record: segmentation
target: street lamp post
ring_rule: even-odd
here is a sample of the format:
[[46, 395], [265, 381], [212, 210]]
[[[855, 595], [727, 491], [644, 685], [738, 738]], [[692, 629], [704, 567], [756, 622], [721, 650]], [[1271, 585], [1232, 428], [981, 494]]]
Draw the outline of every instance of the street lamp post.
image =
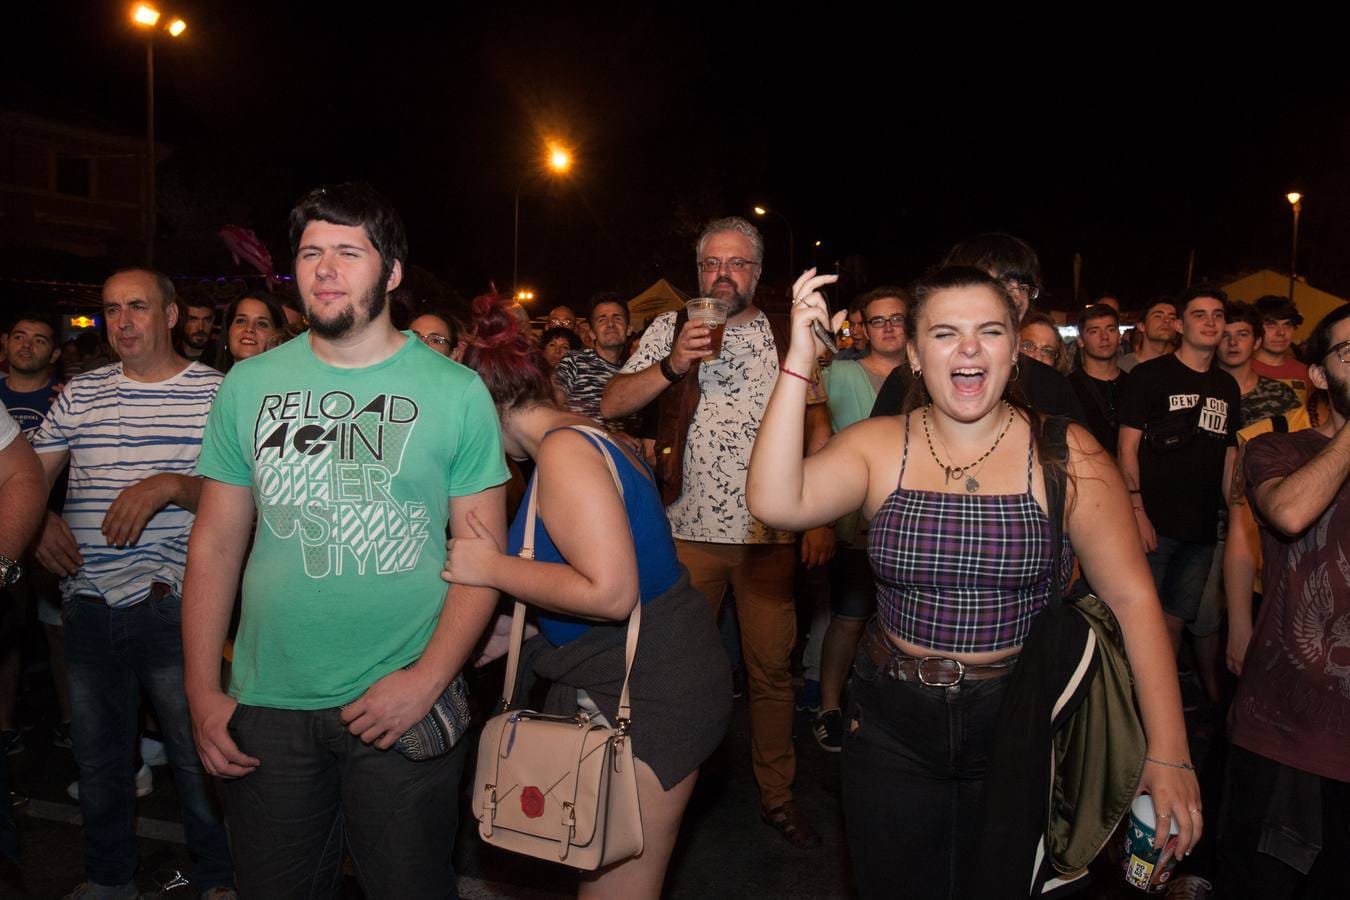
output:
[[1292, 208], [1293, 220], [1289, 288], [1289, 303], [1294, 304], [1294, 295], [1296, 280], [1296, 267], [1299, 224], [1302, 196], [1300, 192], [1290, 192], [1285, 196]]
[[772, 214], [781, 219], [787, 229], [789, 240], [788, 269], [788, 284], [791, 285], [795, 277], [795, 235], [790, 220], [783, 214], [775, 210], [757, 204], [752, 209], [756, 215], [762, 218]]
[[[138, 3], [132, 8], [131, 21], [146, 32], [146, 168], [145, 257], [146, 265], [153, 265], [155, 232], [157, 227], [157, 200], [154, 126], [155, 122], [154, 102], [155, 98], [154, 51], [156, 29], [162, 17], [157, 9], [147, 3]], [[180, 17], [175, 17], [162, 29], [175, 39], [187, 30], [187, 23]]]
[[[557, 175], [565, 175], [570, 171], [573, 161], [572, 153], [567, 147], [555, 141], [550, 141], [547, 146], [547, 155], [545, 161], [547, 170]], [[521, 192], [525, 184], [525, 179], [517, 184], [514, 197], [513, 213], [513, 256], [512, 291], [513, 295], [519, 294], [518, 273], [519, 243], [520, 199]]]

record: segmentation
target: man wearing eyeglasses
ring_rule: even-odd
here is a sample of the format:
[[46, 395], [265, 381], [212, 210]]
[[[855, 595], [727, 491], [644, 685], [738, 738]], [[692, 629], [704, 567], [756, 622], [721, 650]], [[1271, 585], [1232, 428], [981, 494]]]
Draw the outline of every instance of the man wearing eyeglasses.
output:
[[[1017, 237], [1000, 233], [987, 233], [957, 244], [948, 252], [942, 266], [966, 266], [982, 270], [1001, 283], [1015, 303], [1019, 320], [1024, 317], [1040, 293], [1041, 272], [1038, 256], [1032, 247]], [[1019, 356], [1014, 376], [1030, 404], [1042, 414], [1064, 416], [1086, 425], [1083, 408], [1067, 379], [1052, 367], [1032, 357]], [[879, 393], [872, 415], [897, 415], [903, 411], [904, 390], [898, 375], [894, 372]]]
[[1342, 305], [1327, 315], [1309, 337], [1309, 382], [1329, 394], [1330, 410], [1324, 422], [1301, 431], [1260, 435], [1245, 446], [1243, 466], [1248, 498], [1258, 519], [1263, 563], [1263, 603], [1231, 709], [1229, 755], [1224, 796], [1216, 896], [1240, 898], [1342, 895], [1350, 870], [1350, 754], [1346, 753], [1345, 723], [1350, 719], [1350, 487], [1350, 305]]
[[575, 312], [569, 306], [561, 305], [554, 308], [549, 312], [547, 328], [561, 327], [576, 332], [577, 328], [577, 321]]
[[[712, 356], [709, 326], [688, 319], [678, 330], [676, 313], [659, 315], [647, 330], [637, 350], [607, 386], [600, 406], [606, 419], [633, 414], [678, 385], [672, 399], [697, 388], [691, 403], [672, 404], [680, 413], [673, 421], [684, 447], [672, 471], [682, 489], [667, 508], [680, 562], [689, 570], [691, 582], [707, 596], [715, 614], [720, 609], [728, 584], [734, 588], [749, 686], [752, 759], [764, 819], [800, 850], [820, 845], [819, 836], [792, 800], [795, 755], [792, 742], [794, 695], [789, 666], [796, 635], [793, 583], [796, 535], [771, 529], [751, 516], [745, 499], [745, 482], [753, 440], [780, 369], [780, 350], [786, 351], [786, 335], [777, 340], [771, 322], [753, 302], [763, 265], [763, 241], [756, 227], [741, 217], [715, 220], [706, 227], [695, 246], [701, 296], [718, 298], [730, 304], [720, 354]], [[808, 418], [823, 418], [823, 396], [816, 395], [817, 413], [808, 409]], [[679, 440], [658, 448], [658, 454], [676, 455]]]

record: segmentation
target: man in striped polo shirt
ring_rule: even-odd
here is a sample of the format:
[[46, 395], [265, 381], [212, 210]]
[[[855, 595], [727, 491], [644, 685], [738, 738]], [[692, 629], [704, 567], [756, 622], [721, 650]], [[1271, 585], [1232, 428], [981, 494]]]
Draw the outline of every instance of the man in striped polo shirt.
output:
[[142, 691], [150, 698], [161, 728], [180, 800], [187, 843], [195, 858], [192, 884], [203, 896], [234, 897], [231, 859], [223, 823], [208, 794], [205, 774], [195, 751], [183, 679], [180, 598], [187, 546], [202, 483], [194, 473], [207, 416], [223, 376], [207, 366], [186, 360], [173, 349], [171, 333], [178, 317], [172, 281], [157, 272], [137, 269], [118, 272], [104, 284], [102, 306], [110, 341], [120, 361], [72, 378], [32, 439], [50, 484], [70, 460], [69, 484], [63, 517], [49, 513], [36, 550], [39, 563], [62, 577], [63, 614], [72, 709], [73, 752], [79, 769], [79, 795], [84, 837], [85, 882], [71, 896], [103, 899], [137, 897], [133, 774], [139, 699]]

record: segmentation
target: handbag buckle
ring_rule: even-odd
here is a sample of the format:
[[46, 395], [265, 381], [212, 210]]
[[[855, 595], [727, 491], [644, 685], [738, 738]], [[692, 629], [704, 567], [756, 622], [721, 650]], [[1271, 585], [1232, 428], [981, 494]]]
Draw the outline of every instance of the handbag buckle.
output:
[[[920, 682], [926, 686], [939, 687], [953, 687], [959, 685], [965, 677], [965, 665], [960, 660], [938, 656], [928, 656], [920, 658], [916, 661], [915, 669]], [[952, 674], [951, 668], [954, 667], [954, 679], [948, 680], [937, 680], [941, 673]], [[931, 663], [934, 667], [934, 676], [930, 677], [928, 667]]]

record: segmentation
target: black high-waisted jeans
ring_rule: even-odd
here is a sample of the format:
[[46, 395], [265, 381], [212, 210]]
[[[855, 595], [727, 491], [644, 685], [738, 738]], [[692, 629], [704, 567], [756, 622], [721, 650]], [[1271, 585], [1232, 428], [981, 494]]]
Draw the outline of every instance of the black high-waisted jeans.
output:
[[862, 898], [963, 898], [963, 867], [969, 867], [979, 833], [977, 817], [1006, 678], [968, 681], [950, 689], [897, 680], [882, 673], [861, 648], [855, 659], [850, 702], [843, 743], [842, 778], [848, 845]]

